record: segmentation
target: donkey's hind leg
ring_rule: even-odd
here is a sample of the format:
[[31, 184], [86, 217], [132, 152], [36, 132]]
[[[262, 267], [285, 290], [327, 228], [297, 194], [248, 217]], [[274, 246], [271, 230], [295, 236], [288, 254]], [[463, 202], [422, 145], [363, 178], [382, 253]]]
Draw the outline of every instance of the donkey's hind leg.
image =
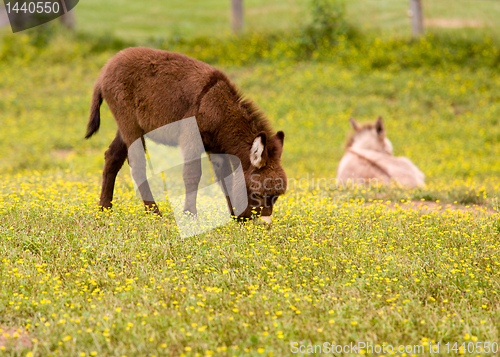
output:
[[112, 207], [113, 194], [116, 177], [124, 162], [127, 156], [127, 149], [126, 145], [122, 139], [119, 131], [118, 130], [116, 136], [105, 153], [105, 163], [103, 171], [103, 176], [102, 187], [99, 206], [103, 209]]

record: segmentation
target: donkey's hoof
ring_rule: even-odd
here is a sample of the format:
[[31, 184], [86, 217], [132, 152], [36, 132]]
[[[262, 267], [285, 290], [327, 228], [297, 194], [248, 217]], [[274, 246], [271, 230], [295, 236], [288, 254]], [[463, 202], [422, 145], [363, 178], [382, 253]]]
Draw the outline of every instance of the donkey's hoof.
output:
[[109, 205], [99, 205], [98, 208], [99, 206], [99, 211], [103, 212], [110, 211], [112, 210], [112, 206], [111, 204]]
[[146, 207], [146, 212], [149, 213], [153, 213], [159, 217], [162, 217], [162, 214], [158, 208], [159, 207], [153, 206], [155, 207]]
[[183, 211], [184, 215], [191, 218], [196, 219], [197, 217], [197, 211], [193, 212], [187, 209], [186, 209], [184, 210]]

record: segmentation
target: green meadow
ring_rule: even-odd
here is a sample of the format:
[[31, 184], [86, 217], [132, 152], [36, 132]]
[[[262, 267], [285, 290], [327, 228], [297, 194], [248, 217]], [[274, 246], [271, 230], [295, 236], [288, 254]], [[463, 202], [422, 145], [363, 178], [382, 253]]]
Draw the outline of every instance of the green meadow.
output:
[[[77, 6], [77, 33], [67, 33], [58, 23], [12, 35], [4, 28], [0, 35], [0, 356], [278, 356], [309, 355], [307, 346], [323, 345], [321, 355], [335, 355], [323, 346], [365, 343], [358, 350], [336, 355], [430, 356], [430, 346], [440, 345], [436, 355], [497, 355], [500, 323], [500, 222], [498, 218], [500, 182], [500, 44], [497, 20], [500, 8], [496, 2], [464, 0], [457, 7], [444, 0], [424, 3], [426, 19], [437, 19], [421, 39], [411, 40], [406, 2], [357, 0], [345, 3], [342, 24], [331, 37], [310, 25], [311, 5], [293, 0], [266, 2], [255, 0], [246, 2], [246, 31], [239, 37], [230, 34], [229, 2], [150, 2], [149, 6], [128, 1], [84, 1]], [[116, 124], [106, 104], [101, 107], [101, 129], [91, 140], [84, 139], [93, 85], [103, 65], [121, 48], [138, 45], [182, 52], [211, 64], [227, 73], [234, 83], [265, 112], [275, 128], [286, 133], [282, 163], [292, 184], [286, 195], [278, 200], [270, 230], [253, 223], [242, 225], [234, 222], [182, 240], [169, 205], [161, 202], [162, 218], [146, 213], [134, 191], [127, 163], [118, 175], [113, 211], [102, 212], [97, 208], [104, 152], [116, 133]], [[396, 155], [409, 157], [426, 175], [426, 187], [410, 190], [400, 187], [331, 187], [322, 183], [334, 178], [349, 130], [348, 118], [352, 116], [362, 123], [382, 116]], [[392, 346], [395, 350], [377, 353], [366, 348], [366, 344]]]
[[[78, 5], [77, 19], [79, 28], [88, 32], [112, 34], [128, 39], [143, 40], [153, 37], [198, 37], [203, 36], [223, 38], [231, 34], [230, 25], [230, 1], [210, 0], [201, 2], [192, 0], [183, 1], [170, 0], [167, 7], [162, 0], [150, 0], [147, 6], [126, 0], [88, 0]], [[491, 34], [500, 35], [500, 26], [497, 19], [500, 13], [500, 4], [496, 1], [461, 0], [456, 3], [449, 0], [435, 0], [423, 3], [424, 16], [428, 19], [429, 30], [463, 36]], [[407, 36], [410, 32], [410, 20], [408, 16], [408, 2], [393, 0], [374, 1], [370, 0], [353, 0], [345, 2], [345, 10], [351, 23], [368, 32], [375, 32], [387, 35]], [[311, 7], [309, 1], [291, 0], [247, 0], [245, 4], [245, 20], [246, 32], [259, 31], [293, 30], [299, 24], [309, 20]]]

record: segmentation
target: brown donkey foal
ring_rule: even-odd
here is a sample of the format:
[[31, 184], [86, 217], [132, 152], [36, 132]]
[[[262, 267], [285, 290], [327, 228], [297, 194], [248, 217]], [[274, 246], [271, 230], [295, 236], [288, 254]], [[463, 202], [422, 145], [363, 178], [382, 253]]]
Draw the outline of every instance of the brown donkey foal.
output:
[[[243, 99], [240, 93], [223, 73], [209, 65], [181, 54], [146, 48], [129, 48], [121, 51], [107, 62], [95, 83], [86, 138], [90, 137], [98, 130], [100, 123], [100, 106], [105, 99], [119, 127], [116, 136], [106, 152], [100, 204], [104, 208], [111, 208], [115, 179], [127, 156], [132, 153], [127, 150], [137, 139], [141, 139], [144, 145], [144, 135], [158, 128], [182, 119], [195, 116], [205, 151], [212, 154], [226, 154], [236, 156], [241, 162], [245, 180], [247, 206], [237, 218], [241, 219], [250, 218], [255, 212], [269, 223], [274, 203], [286, 191], [287, 179], [280, 162], [285, 134], [281, 130], [274, 135], [268, 121], [250, 100]], [[183, 179], [186, 193], [184, 210], [196, 214], [196, 194], [201, 176], [200, 152], [190, 152], [192, 136], [180, 132], [177, 138], [164, 139], [163, 143], [179, 146], [184, 157]], [[146, 179], [146, 159], [134, 157], [134, 161], [141, 164], [131, 166], [135, 182], [145, 182], [138, 188], [146, 208], [160, 214]], [[232, 173], [230, 165], [226, 162], [216, 173], [219, 179]]]

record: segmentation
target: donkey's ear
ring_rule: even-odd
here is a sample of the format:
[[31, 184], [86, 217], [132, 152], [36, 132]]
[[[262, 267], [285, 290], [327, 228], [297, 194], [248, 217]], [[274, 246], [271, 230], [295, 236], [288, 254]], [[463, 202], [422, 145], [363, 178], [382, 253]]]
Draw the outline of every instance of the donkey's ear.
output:
[[276, 135], [276, 136], [279, 140], [281, 144], [282, 147], [284, 143], [284, 139], [285, 135], [283, 131], [278, 131]]
[[285, 135], [283, 131], [278, 131], [275, 136], [277, 138], [277, 142], [274, 148], [273, 156], [276, 155], [280, 159], [283, 151], [284, 139]]
[[255, 138], [252, 145], [250, 152], [250, 160], [252, 165], [258, 169], [265, 166], [267, 153], [266, 146], [267, 136], [265, 132], [260, 132]]
[[376, 131], [379, 136], [385, 136], [385, 128], [384, 126], [382, 117], [378, 117], [378, 118], [376, 122], [375, 127]]
[[355, 131], [359, 131], [360, 130], [360, 126], [359, 125], [352, 116], [351, 118], [350, 116], [349, 121], [351, 126]]

